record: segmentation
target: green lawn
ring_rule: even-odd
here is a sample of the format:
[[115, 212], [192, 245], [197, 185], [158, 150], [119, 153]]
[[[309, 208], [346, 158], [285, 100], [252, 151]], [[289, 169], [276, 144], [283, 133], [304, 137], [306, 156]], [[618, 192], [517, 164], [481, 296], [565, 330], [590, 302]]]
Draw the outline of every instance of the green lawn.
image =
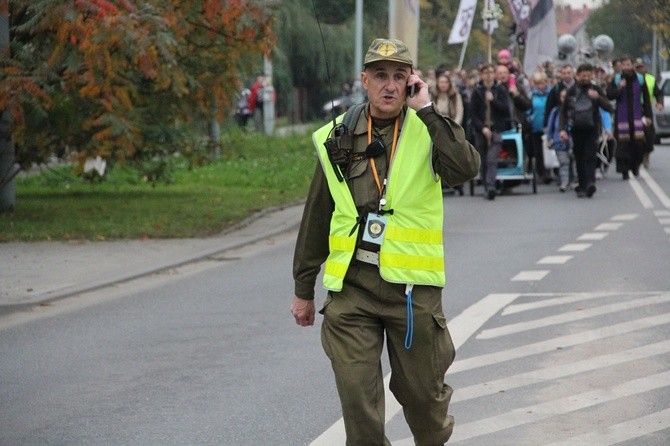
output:
[[190, 168], [186, 159], [182, 157], [171, 158], [165, 177], [168, 181], [154, 184], [148, 181], [139, 169], [117, 165], [108, 172], [102, 182], [90, 183], [75, 175], [71, 166], [60, 166], [36, 175], [16, 178], [16, 210], [12, 213], [0, 215], [0, 242], [81, 239], [94, 240], [152, 238], [202, 237], [218, 233], [255, 212], [267, 207], [296, 202], [305, 197], [317, 160], [310, 134], [271, 138], [256, 134], [239, 134], [223, 142], [222, 158], [201, 167]]

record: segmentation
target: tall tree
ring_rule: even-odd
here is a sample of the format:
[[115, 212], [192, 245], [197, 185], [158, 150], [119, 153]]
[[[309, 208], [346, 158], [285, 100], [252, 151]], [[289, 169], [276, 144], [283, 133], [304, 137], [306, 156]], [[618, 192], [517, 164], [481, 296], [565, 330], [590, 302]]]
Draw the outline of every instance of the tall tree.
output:
[[82, 162], [86, 157], [100, 155], [110, 158], [124, 159], [148, 150], [156, 150], [167, 140], [178, 138], [174, 123], [208, 119], [214, 110], [221, 115], [236, 93], [236, 82], [253, 55], [261, 55], [273, 47], [272, 12], [263, 0], [204, 0], [200, 2], [181, 0], [59, 0], [18, 0], [11, 3], [12, 57], [2, 68], [0, 84], [0, 108], [10, 107], [15, 123], [12, 134], [19, 145], [17, 161], [25, 167], [45, 160], [53, 154], [62, 155], [66, 147], [72, 149]]
[[591, 37], [603, 34], [609, 35], [614, 42], [614, 55], [628, 54], [634, 57], [650, 51], [651, 47], [651, 31], [639, 19], [639, 15], [646, 2], [631, 2], [627, 0], [611, 0], [598, 9], [591, 13], [586, 23], [586, 31]]

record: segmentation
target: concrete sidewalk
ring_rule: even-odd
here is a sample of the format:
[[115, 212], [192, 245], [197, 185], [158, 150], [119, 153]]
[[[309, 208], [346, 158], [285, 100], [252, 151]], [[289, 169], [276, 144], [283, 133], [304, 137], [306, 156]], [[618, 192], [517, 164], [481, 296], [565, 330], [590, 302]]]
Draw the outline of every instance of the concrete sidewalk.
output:
[[119, 282], [147, 275], [214, 255], [298, 228], [304, 204], [297, 204], [284, 207], [269, 209], [259, 213], [219, 235], [207, 238], [195, 239], [136, 240], [101, 242], [76, 241], [68, 242], [0, 243], [0, 315], [20, 310], [29, 306], [55, 300], [75, 294], [100, 288]]

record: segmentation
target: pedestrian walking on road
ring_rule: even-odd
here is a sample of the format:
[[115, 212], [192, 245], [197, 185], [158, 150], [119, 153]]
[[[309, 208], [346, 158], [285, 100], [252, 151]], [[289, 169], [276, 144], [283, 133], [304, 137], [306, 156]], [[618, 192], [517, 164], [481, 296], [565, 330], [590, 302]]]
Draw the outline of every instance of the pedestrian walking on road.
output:
[[586, 62], [577, 68], [576, 83], [567, 90], [565, 101], [561, 110], [560, 129], [560, 138], [566, 144], [572, 134], [573, 150], [579, 184], [575, 190], [578, 197], [586, 197], [591, 198], [596, 192], [596, 183], [595, 173], [597, 162], [598, 139], [601, 133], [602, 125], [599, 107], [611, 112], [613, 109], [603, 90], [592, 82], [594, 73], [594, 67]]
[[614, 116], [614, 132], [617, 143], [617, 148], [615, 156], [617, 172], [622, 174], [622, 179], [627, 180], [630, 172], [637, 177], [643, 160], [646, 145], [645, 132], [645, 126], [652, 126], [652, 112], [650, 96], [643, 76], [635, 72], [632, 59], [627, 56], [620, 59], [621, 63], [621, 72], [614, 76], [613, 80], [608, 84], [607, 93], [609, 99], [616, 100], [616, 110]]
[[[480, 159], [459, 125], [437, 113], [431, 102], [426, 82], [413, 72], [413, 61], [405, 44], [396, 39], [375, 39], [365, 55], [361, 82], [369, 101], [352, 108], [338, 118], [340, 125], [329, 124], [314, 132], [313, 137], [319, 160], [309, 191], [297, 240], [293, 268], [296, 290], [290, 309], [298, 326], [309, 326], [315, 323], [314, 287], [321, 265], [325, 262], [323, 285], [329, 292], [320, 312], [324, 317], [321, 329], [322, 346], [331, 361], [340, 398], [348, 446], [371, 446], [391, 445], [385, 434], [384, 382], [380, 358], [385, 340], [391, 368], [390, 389], [403, 407], [405, 417], [417, 445], [442, 445], [450, 438], [454, 419], [447, 413], [452, 390], [444, 381], [444, 376], [455, 355], [442, 307], [442, 289], [445, 283], [443, 247], [443, 211], [442, 182], [454, 187], [476, 176]], [[415, 92], [408, 96], [408, 87]]]

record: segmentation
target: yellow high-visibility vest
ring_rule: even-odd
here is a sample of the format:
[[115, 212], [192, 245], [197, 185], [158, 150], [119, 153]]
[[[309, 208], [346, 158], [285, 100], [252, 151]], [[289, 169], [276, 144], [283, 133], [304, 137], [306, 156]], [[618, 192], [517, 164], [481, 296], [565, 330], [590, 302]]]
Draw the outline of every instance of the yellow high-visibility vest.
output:
[[[383, 241], [380, 248], [380, 274], [384, 280], [394, 283], [441, 286], [445, 285], [443, 234], [443, 203], [441, 182], [432, 169], [431, 156], [431, 140], [427, 129], [414, 110], [408, 108], [394, 158], [390, 167], [384, 210], [394, 210], [386, 215], [387, 223]], [[356, 247], [357, 231], [352, 232], [359, 218], [351, 192], [345, 181], [339, 181], [334, 169], [338, 167], [331, 164], [324, 144], [332, 128], [331, 123], [314, 132], [313, 139], [335, 206], [330, 223], [329, 246], [330, 252], [325, 264], [323, 284], [326, 289], [339, 292]]]

